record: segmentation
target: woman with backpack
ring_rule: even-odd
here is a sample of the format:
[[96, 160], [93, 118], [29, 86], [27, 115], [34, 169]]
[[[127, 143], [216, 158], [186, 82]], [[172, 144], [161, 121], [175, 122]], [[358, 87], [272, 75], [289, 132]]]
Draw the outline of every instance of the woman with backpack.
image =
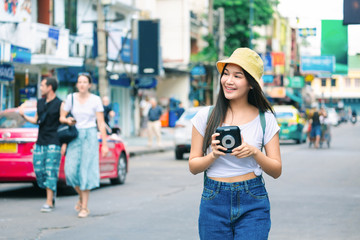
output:
[[[280, 177], [282, 167], [279, 140], [279, 128], [271, 106], [265, 97], [259, 84], [263, 71], [263, 63], [259, 55], [249, 48], [238, 48], [233, 53], [230, 58], [217, 62], [216, 66], [220, 74], [220, 88], [215, 107], [202, 108], [192, 120], [193, 125], [191, 149], [189, 160], [189, 166], [191, 173], [196, 174], [204, 172], [204, 186], [200, 204], [199, 227], [200, 239], [267, 239], [271, 224], [270, 217], [270, 207], [268, 195], [264, 185], [263, 171], [274, 178]], [[241, 134], [241, 145], [235, 146], [230, 153], [223, 153], [227, 150], [217, 138], [220, 133], [215, 133], [216, 129], [224, 126], [239, 126]], [[261, 151], [263, 146], [265, 148], [266, 154]], [[239, 138], [234, 142], [240, 142]]]

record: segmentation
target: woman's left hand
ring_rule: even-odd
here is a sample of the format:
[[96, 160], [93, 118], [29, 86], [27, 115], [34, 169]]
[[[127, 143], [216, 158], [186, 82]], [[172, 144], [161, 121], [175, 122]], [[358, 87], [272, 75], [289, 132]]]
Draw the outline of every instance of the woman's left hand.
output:
[[102, 157], [104, 157], [108, 154], [109, 150], [107, 145], [102, 145], [101, 151], [102, 153]]
[[255, 147], [250, 145], [249, 145], [245, 142], [244, 141], [242, 134], [241, 136], [242, 144], [239, 146], [233, 149], [231, 155], [235, 156], [238, 158], [242, 158], [249, 157], [254, 155], [260, 150]]

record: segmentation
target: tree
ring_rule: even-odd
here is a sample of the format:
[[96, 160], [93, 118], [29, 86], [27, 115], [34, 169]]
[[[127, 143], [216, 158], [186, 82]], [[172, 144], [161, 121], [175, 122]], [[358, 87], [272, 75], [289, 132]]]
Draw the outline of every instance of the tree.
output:
[[[237, 47], [249, 47], [250, 43], [250, 36], [251, 32], [249, 27], [250, 21], [250, 4], [251, 0], [214, 0], [213, 9], [224, 8], [225, 16], [225, 36], [226, 38], [224, 52], [224, 56], [229, 56]], [[260, 26], [269, 24], [274, 11], [274, 7], [278, 4], [278, 0], [253, 0], [253, 26]], [[217, 52], [216, 36], [218, 23], [215, 23], [214, 30], [215, 34], [206, 36], [205, 39], [208, 43], [208, 47], [204, 48], [194, 59], [198, 60], [202, 59], [206, 61], [217, 61]], [[253, 40], [261, 37], [257, 32], [253, 32]]]

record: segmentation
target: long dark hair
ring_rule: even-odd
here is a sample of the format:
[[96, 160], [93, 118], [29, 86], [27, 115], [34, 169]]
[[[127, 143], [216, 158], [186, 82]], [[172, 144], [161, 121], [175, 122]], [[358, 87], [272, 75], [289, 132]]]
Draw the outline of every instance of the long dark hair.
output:
[[[222, 85], [220, 83], [220, 87], [216, 103], [212, 112], [208, 120], [203, 142], [203, 153], [206, 153], [206, 149], [211, 143], [211, 136], [215, 131], [217, 127], [221, 125], [224, 121], [229, 104], [229, 100], [225, 98], [225, 97]], [[249, 84], [252, 88], [248, 94], [248, 102], [263, 112], [270, 111], [274, 113], [270, 103], [266, 98], [259, 84], [248, 72], [243, 69], [246, 78]], [[228, 64], [226, 64], [223, 69], [220, 78], [220, 82], [221, 79]]]

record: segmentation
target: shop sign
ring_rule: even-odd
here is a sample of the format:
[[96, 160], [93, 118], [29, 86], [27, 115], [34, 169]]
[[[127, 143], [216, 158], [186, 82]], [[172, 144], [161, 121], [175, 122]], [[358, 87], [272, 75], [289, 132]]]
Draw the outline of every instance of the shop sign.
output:
[[289, 77], [285, 78], [285, 87], [294, 88], [303, 88], [305, 84], [305, 81], [303, 76], [295, 76], [293, 77]]
[[271, 72], [273, 71], [272, 58], [271, 54], [269, 53], [265, 53], [267, 54], [259, 54], [261, 57], [264, 63], [264, 72]]
[[194, 67], [193, 67], [190, 72], [192, 76], [202, 76], [206, 75], [206, 70], [204, 66], [199, 65]]
[[113, 74], [109, 74], [109, 82], [111, 86], [129, 87], [130, 87], [131, 83], [131, 79], [125, 74], [111, 73]]
[[335, 56], [302, 56], [301, 58], [300, 67], [300, 71], [303, 72], [312, 72], [316, 73], [323, 72], [330, 72], [330, 73], [334, 72], [335, 68]]
[[286, 89], [283, 87], [267, 87], [265, 91], [267, 95], [271, 97], [272, 98], [285, 98], [286, 96]]
[[[125, 63], [131, 63], [131, 59], [133, 64], [137, 64], [138, 62], [138, 41], [135, 39], [130, 40], [132, 39], [122, 37], [122, 47], [120, 51], [122, 61]], [[131, 53], [131, 51], [132, 52], [132, 56]], [[132, 51], [131, 50], [132, 47]], [[132, 60], [131, 58], [132, 57]]]
[[31, 62], [31, 53], [30, 49], [21, 47], [15, 45], [11, 45], [11, 61], [14, 62], [28, 64], [32, 63]]
[[135, 85], [140, 89], [148, 89], [156, 87], [157, 83], [157, 79], [152, 77], [143, 77], [135, 79]]
[[1, 64], [0, 67], [0, 81], [13, 81], [14, 77], [14, 66], [13, 66], [9, 64]]

